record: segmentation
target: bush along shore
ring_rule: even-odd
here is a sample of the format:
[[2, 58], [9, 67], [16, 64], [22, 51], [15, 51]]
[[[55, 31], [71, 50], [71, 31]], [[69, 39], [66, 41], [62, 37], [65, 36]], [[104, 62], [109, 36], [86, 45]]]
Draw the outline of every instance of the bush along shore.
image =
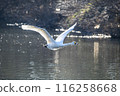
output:
[[95, 36], [104, 37], [108, 36], [107, 37], [111, 36], [113, 38], [119, 38], [120, 36], [120, 0], [22, 0], [24, 1], [18, 0], [0, 0], [0, 24], [1, 22], [0, 26], [8, 24], [23, 23], [35, 25], [46, 28], [47, 30], [66, 29], [76, 22], [78, 23], [77, 27], [74, 29], [79, 31], [81, 32], [74, 35], [74, 36], [78, 35], [79, 36], [90, 36], [97, 37]]

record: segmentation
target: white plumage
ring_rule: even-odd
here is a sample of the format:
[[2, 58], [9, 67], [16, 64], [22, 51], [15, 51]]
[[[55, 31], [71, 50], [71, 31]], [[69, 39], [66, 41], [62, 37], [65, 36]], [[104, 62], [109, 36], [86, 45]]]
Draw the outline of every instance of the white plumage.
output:
[[47, 42], [47, 44], [43, 47], [45, 47], [51, 50], [56, 50], [63, 47], [71, 45], [75, 45], [78, 44], [74, 41], [70, 43], [64, 43], [66, 44], [63, 43], [65, 38], [67, 35], [67, 34], [71, 32], [77, 24], [76, 22], [73, 26], [72, 26], [67, 30], [59, 35], [56, 39], [56, 40], [53, 39], [46, 29], [45, 29], [38, 27], [30, 25], [23, 25], [20, 27], [24, 30], [31, 30], [37, 32], [42, 35]]

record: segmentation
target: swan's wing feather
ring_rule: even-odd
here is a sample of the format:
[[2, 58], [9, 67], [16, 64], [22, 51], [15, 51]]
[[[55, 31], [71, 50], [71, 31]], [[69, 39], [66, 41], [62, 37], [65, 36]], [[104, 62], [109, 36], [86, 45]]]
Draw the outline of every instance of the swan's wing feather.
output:
[[42, 35], [47, 42], [47, 44], [52, 43], [54, 43], [55, 42], [53, 38], [51, 36], [47, 31], [47, 30], [42, 28], [30, 25], [23, 25], [20, 27], [24, 30], [28, 30], [35, 31]]
[[68, 33], [70, 33], [74, 28], [77, 24], [76, 22], [75, 24], [68, 29], [64, 32], [62, 33], [56, 38], [56, 42], [62, 42], [62, 44], [64, 40]]

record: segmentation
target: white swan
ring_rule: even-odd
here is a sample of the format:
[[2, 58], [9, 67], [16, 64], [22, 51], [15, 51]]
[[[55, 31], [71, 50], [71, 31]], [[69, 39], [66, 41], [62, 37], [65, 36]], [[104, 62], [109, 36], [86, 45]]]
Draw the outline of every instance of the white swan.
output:
[[66, 43], [64, 44], [63, 42], [68, 33], [70, 33], [74, 28], [77, 24], [76, 22], [73, 26], [72, 26], [67, 30], [61, 34], [60, 34], [56, 39], [55, 41], [51, 36], [47, 31], [48, 30], [46, 30], [42, 28], [30, 25], [21, 25], [21, 28], [24, 30], [30, 30], [35, 31], [42, 35], [47, 42], [47, 44], [43, 46], [51, 50], [56, 50], [63, 47], [71, 45], [75, 45], [78, 44], [74, 41], [70, 43]]

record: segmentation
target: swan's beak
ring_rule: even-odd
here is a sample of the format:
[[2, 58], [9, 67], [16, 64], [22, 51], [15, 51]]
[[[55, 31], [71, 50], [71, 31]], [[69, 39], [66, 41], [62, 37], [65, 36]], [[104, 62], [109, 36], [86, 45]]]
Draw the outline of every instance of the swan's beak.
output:
[[75, 42], [75, 45], [77, 45], [77, 42]]
[[74, 41], [74, 45], [78, 45], [78, 43]]

